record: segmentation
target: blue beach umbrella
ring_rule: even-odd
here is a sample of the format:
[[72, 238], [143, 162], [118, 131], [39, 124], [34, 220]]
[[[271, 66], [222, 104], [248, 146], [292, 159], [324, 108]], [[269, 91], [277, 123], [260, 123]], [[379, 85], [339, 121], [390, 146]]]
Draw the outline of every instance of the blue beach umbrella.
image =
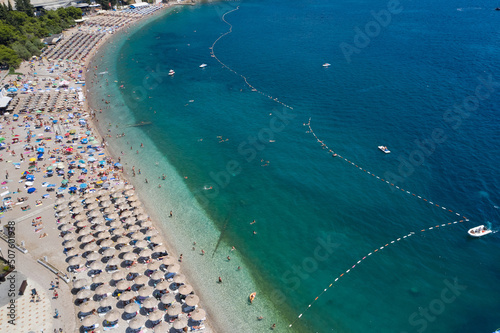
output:
[[31, 187], [33, 188], [29, 188], [27, 191], [28, 194], [34, 193], [36, 190], [36, 188], [35, 188]]
[[119, 163], [115, 163], [114, 166], [117, 167], [121, 167], [123, 166]]
[[89, 141], [85, 138], [81, 140], [82, 145], [83, 144], [87, 144], [88, 142]]
[[70, 186], [69, 191], [73, 192], [77, 190], [77, 187], [73, 187], [75, 186], [71, 187]]
[[82, 183], [81, 185], [80, 183], [80, 188], [83, 189], [87, 188], [87, 184], [86, 183]]
[[32, 175], [27, 175], [26, 178], [27, 181], [34, 181], [35, 177]]
[[92, 156], [88, 158], [88, 161], [91, 162], [95, 162], [96, 160], [96, 158]]
[[44, 148], [42, 147], [40, 147], [36, 150], [39, 152], [43, 153], [44, 152]]
[[37, 159], [41, 159], [43, 157], [44, 153], [40, 153], [37, 155]]

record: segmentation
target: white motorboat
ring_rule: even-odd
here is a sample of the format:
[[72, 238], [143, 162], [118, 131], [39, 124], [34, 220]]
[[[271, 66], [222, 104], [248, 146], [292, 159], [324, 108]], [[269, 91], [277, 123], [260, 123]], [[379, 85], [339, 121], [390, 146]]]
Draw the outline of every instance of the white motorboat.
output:
[[378, 149], [387, 154], [391, 152], [390, 151], [386, 146], [378, 146]]
[[208, 65], [204, 63], [202, 64], [198, 67], [203, 68], [207, 66]]
[[175, 74], [175, 71], [171, 69], [169, 72], [170, 77], [171, 76]]
[[481, 237], [488, 234], [492, 233], [492, 231], [493, 230], [489, 229], [483, 225], [482, 225], [475, 227], [468, 230], [468, 234], [473, 237]]
[[325, 63], [321, 66], [326, 67], [328, 67], [332, 65], [329, 63]]

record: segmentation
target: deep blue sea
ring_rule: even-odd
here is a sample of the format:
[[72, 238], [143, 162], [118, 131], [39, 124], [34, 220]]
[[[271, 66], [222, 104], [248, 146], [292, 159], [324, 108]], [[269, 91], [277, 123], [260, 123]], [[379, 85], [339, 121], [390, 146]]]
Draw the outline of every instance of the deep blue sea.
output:
[[[500, 24], [494, 1], [305, 0], [250, 1], [214, 2], [177, 8], [157, 19], [116, 38], [102, 50], [94, 63], [102, 73], [91, 86], [94, 109], [104, 108], [98, 119], [102, 132], [110, 130], [110, 143], [130, 174], [133, 165], [142, 172], [132, 179], [151, 212], [162, 223], [176, 253], [185, 255], [184, 269], [188, 272], [213, 322], [225, 332], [267, 332], [274, 322], [277, 332], [491, 332], [500, 327], [500, 233], [495, 233], [474, 240], [466, 234], [469, 228], [490, 222], [494, 230], [500, 230], [500, 178], [497, 171], [500, 164]], [[233, 30], [217, 42], [212, 50], [225, 67], [211, 56], [213, 42], [230, 28], [221, 15], [238, 8], [224, 17]], [[333, 157], [303, 124], [309, 122], [318, 138], [341, 157]], [[376, 147], [385, 144], [392, 152], [385, 155]], [[249, 306], [248, 295], [256, 290], [257, 299]], [[447, 225], [466, 218], [470, 221]], [[129, 127], [143, 121], [145, 126]]]

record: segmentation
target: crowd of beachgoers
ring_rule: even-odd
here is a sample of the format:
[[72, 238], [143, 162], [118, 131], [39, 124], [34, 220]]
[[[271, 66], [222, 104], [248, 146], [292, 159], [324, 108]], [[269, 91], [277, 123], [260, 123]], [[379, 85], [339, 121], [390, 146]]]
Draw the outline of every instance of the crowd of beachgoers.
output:
[[[74, 305], [74, 317], [59, 316], [65, 309], [59, 308], [52, 328], [64, 326], [57, 324], [60, 320], [76, 322], [75, 329], [81, 332], [98, 332], [105, 329], [120, 332], [166, 332], [211, 331], [205, 326], [206, 312], [199, 307], [199, 299], [181, 272], [180, 259], [170, 255], [160, 232], [145, 211], [131, 184], [124, 177], [122, 164], [108, 153], [106, 143], [93, 125], [95, 114], [86, 104], [83, 88], [90, 58], [99, 46], [115, 31], [156, 12], [166, 5], [154, 5], [133, 10], [92, 17], [83, 25], [66, 32], [63, 40], [45, 50], [42, 56], [23, 63], [18, 74], [8, 76], [3, 79], [4, 92], [14, 96], [0, 119], [0, 161], [3, 166], [1, 222], [14, 221], [19, 237], [18, 246], [27, 250], [27, 255], [37, 259], [43, 256], [45, 261], [57, 274], [58, 279], [65, 281], [70, 285], [71, 295], [58, 294], [53, 301], [54, 308], [63, 299]], [[36, 280], [36, 272], [26, 272], [27, 277]], [[39, 270], [48, 269], [40, 265]]]

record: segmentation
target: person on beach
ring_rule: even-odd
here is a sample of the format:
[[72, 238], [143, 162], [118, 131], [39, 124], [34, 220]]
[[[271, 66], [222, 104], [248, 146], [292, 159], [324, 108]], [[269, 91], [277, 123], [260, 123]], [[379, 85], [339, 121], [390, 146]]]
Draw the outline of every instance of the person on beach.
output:
[[173, 216], [173, 212], [171, 211], [170, 210], [170, 215], [168, 216], [172, 217]]
[[204, 255], [205, 253], [205, 252], [202, 248], [201, 250], [201, 254]]
[[219, 275], [218, 282], [221, 283], [222, 283], [222, 280], [220, 276]]
[[227, 256], [227, 260], [230, 261], [231, 260], [230, 256]]

